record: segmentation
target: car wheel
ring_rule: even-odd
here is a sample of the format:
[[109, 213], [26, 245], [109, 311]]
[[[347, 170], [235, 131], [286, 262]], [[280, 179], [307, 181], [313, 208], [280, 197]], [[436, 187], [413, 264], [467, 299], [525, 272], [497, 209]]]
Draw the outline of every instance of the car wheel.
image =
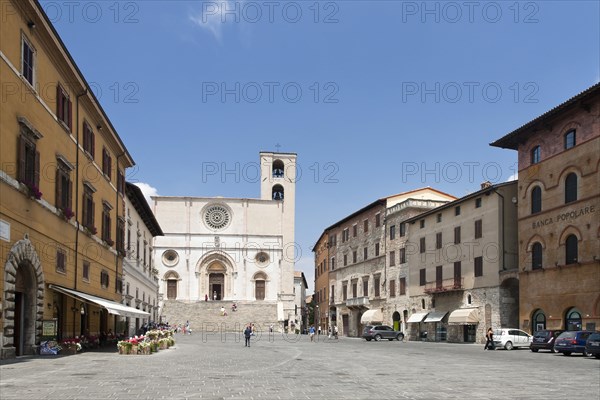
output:
[[533, 348], [531, 348], [529, 349], [533, 352], [538, 352], [539, 349]]
[[595, 358], [600, 359], [600, 354], [595, 354]]
[[377, 334], [376, 336], [375, 334], [375, 338], [374, 336], [375, 341], [380, 341], [382, 339], [381, 335]]
[[371, 338], [366, 338], [365, 337], [366, 341], [371, 341]]
[[404, 340], [404, 336], [403, 334], [399, 334], [396, 336], [396, 340], [398, 341], [402, 341]]
[[566, 356], [570, 356], [571, 354], [571, 352], [563, 352], [563, 355]]
[[585, 357], [589, 357], [591, 356], [585, 349], [583, 352], [583, 356]]
[[552, 348], [550, 349], [551, 353], [555, 353], [556, 352], [554, 348]]
[[512, 350], [513, 348], [514, 347], [512, 342], [511, 341], [507, 341], [509, 342], [506, 342], [505, 346], [504, 346], [506, 350]]

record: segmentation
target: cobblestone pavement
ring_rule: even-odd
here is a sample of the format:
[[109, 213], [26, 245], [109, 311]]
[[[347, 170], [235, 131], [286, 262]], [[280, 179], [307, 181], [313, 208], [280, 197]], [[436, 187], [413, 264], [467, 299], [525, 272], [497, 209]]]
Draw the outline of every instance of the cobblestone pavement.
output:
[[232, 334], [225, 336], [214, 334], [205, 336], [196, 333], [190, 336], [176, 335], [176, 346], [149, 356], [126, 356], [111, 352], [88, 352], [71, 356], [37, 356], [1, 361], [0, 366], [0, 399], [234, 399], [465, 399], [562, 399], [569, 398], [600, 399], [600, 360], [578, 356], [567, 357], [546, 352], [532, 353], [528, 349], [484, 351], [483, 345], [409, 342], [372, 342], [351, 338], [329, 340], [322, 336], [318, 342], [311, 342], [306, 335], [286, 338], [279, 334], [269, 340], [268, 333], [253, 338], [251, 347], [246, 349], [242, 338]]

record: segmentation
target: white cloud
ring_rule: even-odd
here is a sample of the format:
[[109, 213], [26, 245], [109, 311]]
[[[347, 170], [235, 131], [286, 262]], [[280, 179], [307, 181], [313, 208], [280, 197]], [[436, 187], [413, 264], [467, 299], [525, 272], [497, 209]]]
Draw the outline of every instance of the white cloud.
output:
[[513, 173], [515, 174], [510, 175], [508, 179], [507, 178], [507, 182], [513, 181], [518, 179], [518, 172]]
[[146, 183], [142, 182], [133, 183], [139, 187], [143, 194], [147, 202], [150, 206], [151, 208], [152, 201], [150, 197], [151, 196], [155, 196], [159, 195], [157, 189]]
[[227, 10], [233, 10], [238, 8], [240, 4], [232, 4], [235, 2], [231, 0], [225, 0], [216, 2], [214, 1], [206, 2], [202, 2], [202, 9], [200, 13], [196, 15], [189, 15], [190, 20], [200, 27], [208, 31], [220, 42], [222, 37], [222, 32], [227, 21], [235, 21], [232, 15], [226, 15]]

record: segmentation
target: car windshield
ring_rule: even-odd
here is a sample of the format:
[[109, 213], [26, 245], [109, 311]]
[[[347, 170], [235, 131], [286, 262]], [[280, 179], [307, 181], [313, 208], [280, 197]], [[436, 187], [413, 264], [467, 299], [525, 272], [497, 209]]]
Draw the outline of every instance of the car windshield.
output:
[[576, 337], [576, 332], [564, 332], [557, 338], [561, 339], [563, 338], [572, 339]]
[[537, 331], [534, 336], [537, 337], [539, 337], [546, 338], [550, 336], [550, 332], [548, 331]]
[[595, 333], [591, 335], [590, 335], [588, 339], [591, 340], [595, 340], [593, 341], [600, 340], [600, 333]]

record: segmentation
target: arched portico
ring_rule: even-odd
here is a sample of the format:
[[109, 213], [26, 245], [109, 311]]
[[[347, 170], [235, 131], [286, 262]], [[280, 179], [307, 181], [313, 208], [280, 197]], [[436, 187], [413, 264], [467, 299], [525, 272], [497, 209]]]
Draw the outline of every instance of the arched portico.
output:
[[220, 251], [214, 251], [206, 254], [199, 260], [196, 271], [200, 293], [208, 297], [212, 300], [226, 300], [235, 299], [235, 295], [233, 291], [233, 278], [235, 275], [234, 263], [230, 256]]
[[25, 238], [15, 243], [10, 250], [4, 268], [4, 277], [3, 308], [4, 312], [2, 344], [0, 358], [10, 358], [18, 355], [35, 354], [37, 345], [40, 341], [43, 314], [44, 298], [44, 277], [40, 260], [29, 238], [25, 234]]

